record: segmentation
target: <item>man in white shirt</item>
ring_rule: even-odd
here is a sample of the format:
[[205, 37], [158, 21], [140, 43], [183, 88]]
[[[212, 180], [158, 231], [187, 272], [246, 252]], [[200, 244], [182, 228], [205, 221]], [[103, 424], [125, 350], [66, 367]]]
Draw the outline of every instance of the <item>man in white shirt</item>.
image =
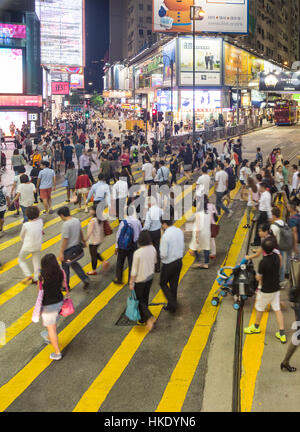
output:
[[260, 183], [260, 191], [261, 195], [259, 201], [259, 216], [257, 221], [255, 237], [254, 242], [250, 245], [255, 246], [260, 246], [261, 242], [258, 232], [259, 228], [260, 225], [266, 223], [270, 220], [272, 219], [272, 213], [271, 196], [270, 192], [267, 191], [267, 185], [264, 183]]
[[224, 165], [223, 163], [219, 163], [215, 177], [215, 185], [216, 203], [216, 207], [219, 217], [221, 214], [221, 209], [223, 209], [226, 214], [230, 217], [232, 216], [233, 212], [226, 207], [223, 203], [223, 198], [226, 193], [228, 189], [228, 175], [224, 170]]
[[160, 248], [160, 254], [162, 265], [160, 281], [160, 285], [168, 302], [164, 309], [171, 312], [175, 312], [177, 307], [177, 292], [179, 279], [182, 266], [182, 260], [184, 252], [184, 235], [182, 230], [173, 226], [173, 221], [162, 219], [162, 226], [164, 233], [161, 239]]
[[29, 181], [29, 177], [25, 174], [23, 174], [20, 178], [20, 185], [18, 186], [16, 191], [17, 193], [16, 198], [15, 196], [14, 201], [16, 201], [20, 198], [20, 204], [22, 211], [24, 219], [24, 223], [28, 222], [28, 218], [26, 214], [26, 209], [34, 204], [34, 194], [36, 191], [34, 184]]
[[201, 167], [202, 175], [198, 178], [197, 183], [196, 196], [202, 196], [203, 193], [208, 196], [209, 194], [210, 184], [211, 178], [207, 173], [208, 170], [206, 166]]
[[143, 174], [144, 178], [144, 184], [152, 184], [153, 182], [153, 166], [150, 161], [148, 157], [145, 157], [145, 162], [142, 167]]
[[128, 186], [127, 179], [126, 177], [122, 177], [118, 172], [116, 175], [118, 181], [113, 185], [112, 190], [112, 197], [115, 204], [116, 214], [117, 220], [118, 218], [119, 222], [123, 220], [124, 218], [124, 209], [126, 205], [126, 201], [128, 196]]

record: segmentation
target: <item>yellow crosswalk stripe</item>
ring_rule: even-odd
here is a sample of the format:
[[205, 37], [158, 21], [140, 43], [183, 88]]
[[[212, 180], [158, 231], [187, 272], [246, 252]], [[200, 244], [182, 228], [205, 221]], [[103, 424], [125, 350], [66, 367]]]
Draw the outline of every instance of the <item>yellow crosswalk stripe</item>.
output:
[[[148, 333], [145, 327], [141, 328], [139, 326], [135, 326], [125, 338], [120, 346], [115, 352], [107, 364], [82, 397], [76, 406], [73, 412], [98, 412], [101, 406], [111, 390], [126, 368], [139, 347]], [[180, 277], [180, 283], [194, 261], [194, 259], [188, 252], [183, 259], [183, 266]], [[161, 289], [152, 301], [154, 303], [161, 303], [165, 302], [165, 298]], [[162, 306], [153, 309], [150, 307], [151, 312], [157, 319], [162, 310]], [[175, 225], [180, 228], [188, 217], [189, 210], [180, 221], [179, 220]], [[239, 190], [238, 186], [235, 191], [235, 195]], [[187, 363], [187, 368], [190, 368]]]
[[[23, 393], [26, 389], [51, 363], [49, 356], [51, 349], [49, 346], [44, 349], [16, 375], [6, 384], [0, 388], [0, 411], [4, 411], [19, 395]], [[124, 286], [112, 283], [77, 316], [71, 322], [59, 335], [61, 349], [63, 350], [75, 337], [107, 304]], [[32, 309], [28, 311], [14, 324], [7, 331], [9, 341], [31, 323]], [[128, 279], [128, 270], [125, 270], [124, 275]], [[73, 276], [72, 281], [73, 286], [73, 277], [75, 281], [78, 276]], [[114, 246], [112, 246], [111, 251], [106, 253], [111, 253]], [[107, 257], [103, 253], [105, 260]], [[84, 268], [86, 270], [90, 264]], [[30, 321], [25, 324], [25, 320]]]
[[[22, 331], [31, 324], [31, 319], [33, 308], [24, 314], [14, 323], [7, 329], [7, 343], [15, 337]], [[0, 306], [10, 300], [24, 290], [28, 286], [24, 286], [22, 283], [19, 283], [9, 289], [0, 295]], [[113, 245], [102, 253], [102, 256], [107, 260], [113, 256], [114, 252], [114, 245]], [[79, 283], [80, 283], [80, 280], [76, 275], [71, 278], [70, 285], [71, 289]], [[91, 264], [88, 264], [82, 269], [86, 272], [91, 271]], [[118, 226], [118, 222], [114, 221], [111, 225], [112, 229]], [[191, 190], [192, 186], [183, 193], [185, 194], [189, 194]], [[182, 225], [185, 221], [185, 216], [190, 213], [190, 209], [182, 219]], [[177, 197], [177, 203], [183, 197], [182, 194]], [[84, 226], [88, 224], [89, 220], [84, 221], [82, 225]], [[49, 242], [53, 242], [52, 238]], [[47, 248], [45, 246], [43, 250]], [[61, 237], [61, 235], [56, 237]]]
[[[219, 309], [219, 305], [216, 309], [211, 303], [219, 284], [215, 281], [193, 329], [174, 370], [170, 378], [169, 382], [155, 412], [180, 412], [184, 403], [188, 391], [206, 345], [213, 325], [216, 319]], [[246, 222], [246, 213], [240, 224], [230, 248], [226, 265], [231, 266], [235, 266], [241, 249], [246, 238], [247, 232], [242, 228]]]
[[[242, 375], [240, 383], [241, 397], [241, 412], [251, 412], [255, 390], [257, 376], [261, 366], [265, 343], [265, 339], [270, 307], [268, 309], [263, 315], [260, 325], [261, 333], [253, 335], [246, 335], [242, 355]], [[249, 326], [255, 324], [256, 310], [254, 305], [250, 319]], [[281, 212], [281, 219], [283, 214], [284, 209], [283, 204], [279, 205]]]

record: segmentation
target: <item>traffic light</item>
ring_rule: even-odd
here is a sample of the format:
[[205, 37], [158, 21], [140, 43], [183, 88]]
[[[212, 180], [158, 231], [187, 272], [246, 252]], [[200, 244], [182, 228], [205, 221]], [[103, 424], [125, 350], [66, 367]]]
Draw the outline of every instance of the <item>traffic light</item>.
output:
[[88, 99], [86, 101], [87, 106], [90, 106], [91, 105], [91, 101], [92, 100]]
[[153, 122], [157, 122], [158, 120], [157, 111], [156, 109], [152, 109], [152, 120]]
[[158, 122], [162, 122], [164, 120], [164, 116], [163, 112], [158, 112]]
[[86, 111], [85, 115], [86, 119], [89, 119], [90, 117], [90, 112], [88, 111]]
[[147, 120], [148, 113], [146, 108], [142, 108], [141, 111], [141, 117], [144, 121], [148, 121]]

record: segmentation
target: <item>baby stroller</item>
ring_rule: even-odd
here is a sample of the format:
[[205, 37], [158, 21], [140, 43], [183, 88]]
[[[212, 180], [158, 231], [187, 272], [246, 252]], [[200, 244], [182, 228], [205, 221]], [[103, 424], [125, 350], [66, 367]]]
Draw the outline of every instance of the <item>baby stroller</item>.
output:
[[4, 152], [1, 152], [1, 169], [7, 170], [6, 169], [6, 156]]
[[[235, 310], [239, 310], [243, 302], [254, 295], [258, 287], [258, 283], [256, 280], [253, 262], [243, 259], [239, 265], [235, 267], [222, 267], [218, 272], [217, 282], [220, 286], [217, 291], [216, 291], [212, 300], [212, 305], [217, 307], [223, 297], [226, 297], [230, 293], [234, 298], [234, 304], [233, 306]], [[227, 274], [229, 270], [231, 270], [231, 275]]]

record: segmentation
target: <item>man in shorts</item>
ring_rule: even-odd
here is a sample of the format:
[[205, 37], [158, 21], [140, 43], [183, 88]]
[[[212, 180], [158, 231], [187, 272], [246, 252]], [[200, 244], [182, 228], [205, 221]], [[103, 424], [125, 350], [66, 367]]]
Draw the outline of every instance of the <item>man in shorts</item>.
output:
[[43, 214], [52, 214], [53, 210], [51, 209], [52, 203], [51, 194], [52, 190], [56, 191], [56, 178], [55, 171], [49, 168], [49, 162], [45, 161], [42, 161], [41, 166], [41, 170], [39, 174], [37, 184], [37, 188], [40, 192], [40, 197], [43, 201], [44, 206], [45, 210], [44, 210]]
[[259, 290], [257, 294], [255, 307], [256, 309], [256, 318], [255, 323], [249, 327], [244, 329], [245, 334], [261, 333], [260, 324], [265, 308], [270, 304], [275, 314], [279, 329], [275, 336], [283, 343], [287, 343], [284, 327], [284, 321], [280, 306], [280, 277], [281, 257], [279, 253], [274, 250], [276, 245], [274, 239], [269, 237], [262, 242], [263, 258], [259, 264], [258, 273], [256, 277], [259, 284]]

